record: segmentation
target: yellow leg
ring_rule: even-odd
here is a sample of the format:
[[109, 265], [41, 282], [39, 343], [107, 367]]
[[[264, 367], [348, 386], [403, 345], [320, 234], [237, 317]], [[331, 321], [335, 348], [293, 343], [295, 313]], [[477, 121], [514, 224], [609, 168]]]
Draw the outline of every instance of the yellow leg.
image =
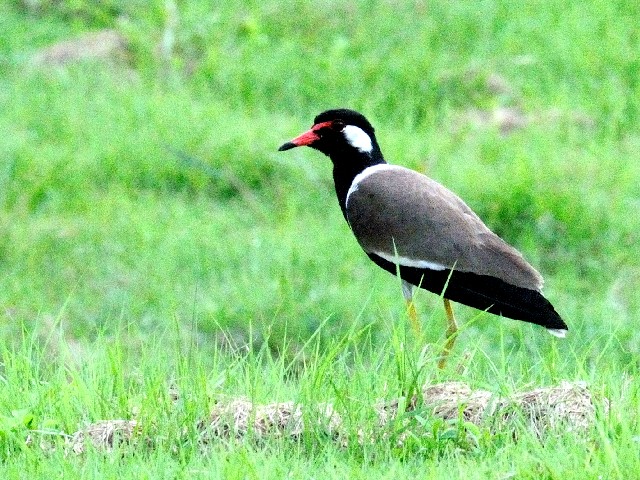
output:
[[407, 313], [410, 319], [414, 332], [419, 339], [421, 336], [421, 328], [418, 317], [417, 312], [413, 300], [413, 285], [403, 280], [402, 283], [402, 289], [403, 295], [405, 299], [407, 307]]
[[438, 367], [441, 369], [445, 367], [448, 356], [453, 347], [457, 336], [458, 326], [456, 322], [453, 310], [451, 304], [449, 300], [445, 298], [444, 301], [445, 312], [446, 312], [448, 323], [446, 334], [447, 339], [444, 347], [442, 355], [438, 363]]
[[407, 313], [409, 317], [410, 321], [415, 333], [419, 338], [421, 334], [421, 326], [418, 317], [414, 302], [410, 299], [406, 299], [407, 309]]

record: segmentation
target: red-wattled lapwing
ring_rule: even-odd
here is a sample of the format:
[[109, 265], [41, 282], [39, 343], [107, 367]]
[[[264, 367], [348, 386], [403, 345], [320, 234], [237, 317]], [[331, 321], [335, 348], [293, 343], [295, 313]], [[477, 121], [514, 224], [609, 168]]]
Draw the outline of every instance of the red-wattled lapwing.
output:
[[556, 337], [564, 337], [568, 327], [541, 292], [543, 277], [526, 262], [520, 253], [491, 231], [473, 211], [456, 195], [435, 181], [415, 171], [387, 163], [384, 159], [371, 125], [362, 114], [348, 109], [327, 110], [317, 116], [311, 129], [281, 146], [280, 152], [300, 146], [309, 146], [329, 156], [333, 163], [333, 177], [340, 207], [359, 244], [373, 262], [393, 274], [399, 273], [414, 329], [420, 330], [412, 300], [413, 288], [417, 286], [443, 296], [448, 322], [447, 339], [441, 367], [453, 345], [457, 328], [450, 300], [506, 317], [541, 325]]

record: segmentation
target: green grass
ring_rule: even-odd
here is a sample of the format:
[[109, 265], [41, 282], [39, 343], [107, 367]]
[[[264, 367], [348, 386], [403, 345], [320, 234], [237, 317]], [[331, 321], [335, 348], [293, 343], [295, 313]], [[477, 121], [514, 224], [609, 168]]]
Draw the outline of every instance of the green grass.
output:
[[[625, 478], [638, 469], [638, 352], [640, 348], [640, 118], [639, 7], [636, 1], [456, 2], [330, 2], [285, 6], [272, 1], [214, 6], [204, 1], [172, 2], [4, 2], [0, 10], [0, 174], [0, 478], [59, 476], [145, 478], [403, 478]], [[426, 334], [419, 342], [409, 337], [399, 282], [370, 263], [353, 239], [335, 201], [329, 161], [310, 149], [278, 154], [277, 146], [309, 127], [315, 114], [335, 105], [359, 109], [371, 119], [387, 159], [425, 172], [458, 193], [494, 230], [519, 249], [546, 276], [545, 292], [571, 327], [567, 340], [557, 341], [538, 328], [456, 306], [463, 326], [449, 370], [437, 371], [434, 358], [444, 330], [444, 313], [438, 297], [423, 292], [416, 295]], [[583, 436], [558, 431], [541, 440], [521, 425], [515, 442], [509, 433], [482, 431], [478, 441], [448, 435], [420, 439], [401, 448], [389, 441], [344, 448], [315, 431], [297, 442], [273, 438], [264, 443], [220, 441], [201, 449], [195, 428], [221, 394], [246, 397], [258, 403], [292, 400], [306, 404], [334, 402], [354, 438], [359, 428], [374, 428], [372, 408], [378, 398], [397, 398], [409, 385], [456, 379], [503, 395], [564, 380], [586, 380], [594, 392], [610, 396], [612, 411]], [[41, 47], [104, 27], [117, 29], [130, 43], [126, 60], [84, 61], [61, 67], [37, 67], [30, 59]], [[90, 451], [82, 457], [64, 455], [63, 436], [92, 421], [134, 417], [149, 427], [153, 443], [123, 446], [113, 453]], [[508, 135], [465, 121], [465, 111], [515, 107], [538, 119]], [[431, 344], [425, 365], [416, 366], [423, 343]], [[464, 374], [454, 371], [465, 351], [471, 354]], [[182, 394], [176, 405], [167, 398], [171, 384]], [[37, 447], [43, 439], [57, 448], [50, 452]], [[506, 87], [491, 87], [497, 76]]]

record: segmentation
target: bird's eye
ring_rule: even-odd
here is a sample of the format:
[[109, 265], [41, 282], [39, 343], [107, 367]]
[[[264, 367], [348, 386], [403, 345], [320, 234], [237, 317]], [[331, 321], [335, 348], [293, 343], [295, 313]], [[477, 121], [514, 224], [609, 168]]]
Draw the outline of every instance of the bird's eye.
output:
[[334, 130], [341, 131], [343, 130], [345, 126], [344, 122], [340, 120], [337, 120], [332, 123], [332, 127]]

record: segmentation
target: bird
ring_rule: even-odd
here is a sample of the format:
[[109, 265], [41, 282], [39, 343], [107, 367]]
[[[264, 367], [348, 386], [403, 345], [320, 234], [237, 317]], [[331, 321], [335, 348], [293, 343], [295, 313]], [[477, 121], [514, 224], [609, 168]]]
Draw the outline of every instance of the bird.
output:
[[308, 146], [328, 156], [332, 162], [334, 186], [341, 211], [356, 239], [368, 257], [381, 268], [401, 278], [402, 291], [414, 330], [419, 333], [421, 328], [413, 300], [414, 289], [418, 287], [439, 295], [443, 298], [447, 320], [446, 341], [438, 365], [443, 368], [457, 336], [458, 328], [451, 302], [456, 302], [501, 316], [535, 324], [545, 328], [554, 336], [564, 338], [568, 330], [567, 325], [542, 293], [543, 279], [540, 273], [525, 260], [521, 253], [490, 230], [460, 197], [436, 181], [421, 173], [402, 166], [387, 163], [376, 138], [373, 126], [360, 112], [344, 108], [327, 110], [316, 116], [312, 128], [280, 146], [278, 151], [286, 151], [297, 147]]

